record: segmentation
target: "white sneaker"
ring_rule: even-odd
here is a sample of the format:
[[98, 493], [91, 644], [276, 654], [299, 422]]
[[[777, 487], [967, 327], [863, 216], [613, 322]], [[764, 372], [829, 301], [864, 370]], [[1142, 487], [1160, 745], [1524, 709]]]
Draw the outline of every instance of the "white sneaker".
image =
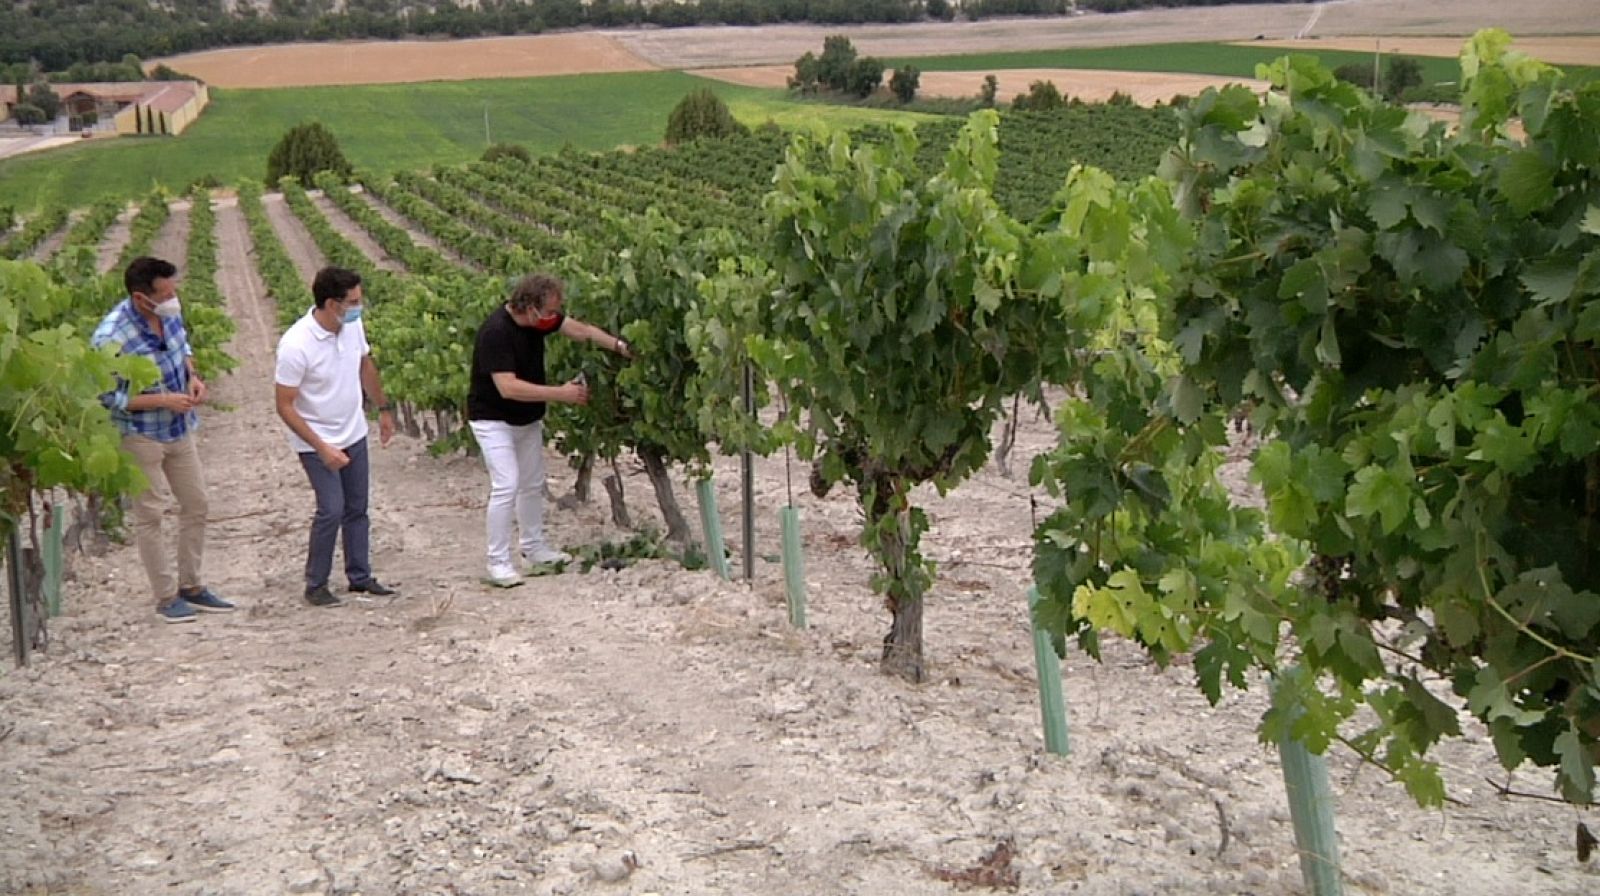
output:
[[485, 584], [499, 588], [510, 588], [523, 584], [523, 578], [516, 570], [508, 566], [504, 567], [491, 566], [488, 570], [488, 574], [480, 580]]
[[547, 546], [540, 546], [531, 551], [524, 552], [522, 557], [526, 566], [538, 566], [568, 563], [572, 562], [573, 558], [570, 554]]

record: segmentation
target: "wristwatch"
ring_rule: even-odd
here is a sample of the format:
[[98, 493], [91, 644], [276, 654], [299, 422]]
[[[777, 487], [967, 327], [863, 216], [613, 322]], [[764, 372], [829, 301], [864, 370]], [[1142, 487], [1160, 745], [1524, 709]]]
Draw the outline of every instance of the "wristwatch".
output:
[[377, 413], [394, 412], [394, 407], [393, 403], [386, 403], [378, 406]]

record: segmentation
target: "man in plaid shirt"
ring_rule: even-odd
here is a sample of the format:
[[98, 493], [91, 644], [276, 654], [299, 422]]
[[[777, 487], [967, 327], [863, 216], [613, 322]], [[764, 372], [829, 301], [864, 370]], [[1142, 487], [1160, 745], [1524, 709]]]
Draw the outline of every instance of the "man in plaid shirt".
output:
[[[150, 485], [133, 500], [133, 530], [140, 557], [149, 579], [160, 617], [168, 622], [193, 622], [198, 612], [228, 612], [235, 608], [202, 584], [201, 574], [208, 503], [195, 436], [198, 420], [195, 410], [204, 400], [208, 389], [197, 374], [176, 291], [176, 266], [159, 258], [141, 257], [131, 261], [123, 277], [129, 295], [102, 319], [90, 341], [96, 347], [111, 345], [122, 355], [141, 355], [153, 361], [161, 373], [157, 382], [138, 394], [131, 394], [128, 382], [119, 379], [116, 388], [100, 397], [123, 436], [122, 447], [134, 457]], [[161, 531], [163, 511], [170, 498], [176, 498], [179, 509], [176, 574]]]

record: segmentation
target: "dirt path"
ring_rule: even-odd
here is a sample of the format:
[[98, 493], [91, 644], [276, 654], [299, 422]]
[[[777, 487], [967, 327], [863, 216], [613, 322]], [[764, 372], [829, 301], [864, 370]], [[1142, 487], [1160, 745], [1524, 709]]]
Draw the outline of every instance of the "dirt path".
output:
[[108, 273], [115, 267], [123, 251], [131, 240], [131, 223], [138, 210], [136, 206], [128, 205], [114, 220], [98, 247], [97, 270], [102, 273]]
[[41, 241], [28, 255], [29, 259], [42, 264], [49, 261], [63, 247], [72, 228], [86, 214], [84, 209], [75, 209], [69, 212], [66, 222], [61, 227]]
[[317, 272], [329, 263], [279, 192], [262, 195], [263, 209], [273, 229], [302, 279], [308, 286]]
[[[242, 609], [179, 627], [155, 622], [131, 547], [74, 559], [64, 616], [52, 623], [53, 646], [29, 667], [0, 676], [0, 827], [0, 893], [32, 886], [84, 895], [320, 893], [951, 894], [940, 873], [959, 873], [1009, 837], [1022, 893], [1299, 893], [1300, 882], [1276, 759], [1252, 733], [1266, 699], [1259, 688], [1209, 709], [1182, 665], [1159, 673], [1134, 649], [1112, 640], [1102, 666], [1073, 651], [1064, 662], [1074, 753], [1064, 759], [1043, 754], [1024, 599], [1034, 513], [1026, 484], [987, 470], [946, 498], [919, 493], [933, 523], [924, 545], [941, 570], [926, 616], [931, 681], [918, 688], [881, 676], [875, 667], [887, 618], [866, 585], [871, 567], [855, 543], [859, 511], [843, 491], [818, 501], [778, 457], [758, 464], [758, 578], [752, 586], [650, 560], [619, 572], [537, 578], [510, 592], [479, 587], [485, 477], [476, 459], [432, 457], [407, 438], [373, 454], [373, 554], [378, 575], [403, 587], [403, 598], [313, 610], [298, 597], [310, 492], [270, 407], [274, 312], [248, 262], [249, 241], [236, 207], [219, 204], [220, 283], [237, 324], [238, 371], [218, 382], [202, 436], [213, 507], [207, 561], [210, 583]], [[1353, 893], [1586, 895], [1600, 886], [1600, 869], [1575, 863], [1570, 808], [1494, 798], [1483, 777], [1499, 777], [1481, 731], [1440, 753], [1460, 807], [1428, 813], [1345, 755], [1331, 760], [1346, 871]], [[785, 625], [775, 519], [793, 478], [802, 515], [812, 628], [797, 632]], [[551, 540], [564, 546], [619, 538], [599, 502], [549, 514]], [[1052, 440], [1048, 423], [1028, 417], [1013, 459], [1019, 470]], [[737, 532], [736, 466], [717, 462], [718, 497], [728, 529]], [[642, 476], [627, 477], [635, 517], [654, 520]], [[572, 476], [552, 457], [553, 491], [565, 494]], [[1529, 773], [1516, 787], [1543, 793], [1546, 779]]]
[[265, 352], [269, 354], [275, 351], [277, 334], [273, 321], [273, 306], [267, 295], [267, 288], [252, 260], [254, 250], [247, 223], [235, 196], [218, 198], [214, 203], [218, 246], [218, 264], [217, 281], [219, 290], [229, 301], [230, 312], [235, 321], [236, 333], [232, 346], [233, 351], [251, 353]]
[[152, 256], [168, 260], [182, 268], [186, 262], [188, 249], [190, 200], [185, 199], [169, 203], [169, 215], [152, 241], [150, 252]]
[[397, 212], [376, 196], [364, 190], [358, 190], [357, 194], [370, 205], [389, 223], [404, 230], [416, 245], [427, 247], [440, 254], [453, 263], [465, 269], [481, 272], [481, 267], [463, 258], [456, 252]]
[[310, 194], [311, 201], [336, 231], [357, 246], [361, 251], [378, 268], [386, 271], [403, 273], [407, 270], [403, 264], [389, 256], [370, 234], [352, 220], [332, 202], [319, 191], [315, 191]]

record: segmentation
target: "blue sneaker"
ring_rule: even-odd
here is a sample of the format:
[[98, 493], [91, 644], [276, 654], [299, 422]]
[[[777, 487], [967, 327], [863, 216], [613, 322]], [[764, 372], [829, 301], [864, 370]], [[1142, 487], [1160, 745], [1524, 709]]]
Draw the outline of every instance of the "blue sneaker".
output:
[[202, 587], [199, 591], [192, 593], [180, 593], [178, 598], [190, 604], [195, 611], [206, 613], [225, 613], [234, 611], [236, 608], [234, 604], [223, 599], [218, 596], [208, 588]]
[[183, 598], [179, 597], [158, 608], [158, 613], [166, 623], [184, 623], [196, 621], [197, 615], [194, 607]]

